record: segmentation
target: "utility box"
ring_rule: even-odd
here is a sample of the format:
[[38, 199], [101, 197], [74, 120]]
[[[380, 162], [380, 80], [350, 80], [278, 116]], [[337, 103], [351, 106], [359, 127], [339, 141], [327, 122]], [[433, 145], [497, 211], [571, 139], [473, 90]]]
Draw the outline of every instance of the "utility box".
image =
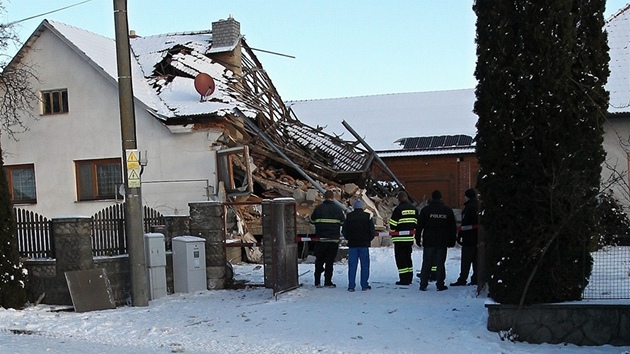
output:
[[145, 254], [149, 292], [149, 296], [150, 300], [158, 299], [167, 295], [166, 268], [166, 257], [164, 235], [160, 233], [148, 233], [144, 235], [145, 239]]
[[188, 293], [207, 289], [205, 254], [205, 239], [192, 236], [179, 236], [172, 239], [174, 291], [182, 293]]

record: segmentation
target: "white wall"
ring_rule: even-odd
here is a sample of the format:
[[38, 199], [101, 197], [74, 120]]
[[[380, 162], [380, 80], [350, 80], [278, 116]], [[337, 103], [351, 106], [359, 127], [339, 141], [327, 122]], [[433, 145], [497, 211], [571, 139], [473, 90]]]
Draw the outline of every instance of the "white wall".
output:
[[[82, 159], [121, 158], [122, 148], [117, 87], [51, 32], [45, 30], [29, 52], [25, 60], [36, 64], [37, 76], [41, 82], [33, 81], [32, 85], [39, 90], [68, 88], [69, 113], [41, 116], [38, 103], [33, 113], [37, 119], [24, 118], [28, 131], [17, 135], [18, 141], [12, 140], [3, 133], [1, 142], [5, 155], [5, 165], [33, 163], [35, 167], [37, 195], [37, 204], [16, 205], [49, 217], [72, 215], [90, 216], [117, 201], [77, 201], [74, 161]], [[147, 151], [148, 163], [142, 176], [142, 191], [143, 203], [166, 214], [188, 214], [188, 202], [206, 200], [206, 185], [215, 186], [215, 154], [210, 147], [220, 133], [215, 131], [198, 131], [191, 133], [173, 134], [155, 118], [149, 115], [141, 104], [136, 102], [136, 116], [137, 144], [140, 151]]]
[[[604, 126], [605, 130], [604, 141], [603, 145], [606, 152], [606, 162], [602, 168], [602, 180], [605, 181], [612, 175], [620, 174], [624, 177], [622, 181], [616, 185], [612, 187], [615, 197], [620, 200], [629, 212], [630, 200], [628, 185], [629, 181], [628, 176], [628, 153], [630, 150], [630, 118], [611, 118], [606, 121]], [[605, 165], [612, 166], [609, 168]], [[611, 168], [615, 171], [614, 173]]]

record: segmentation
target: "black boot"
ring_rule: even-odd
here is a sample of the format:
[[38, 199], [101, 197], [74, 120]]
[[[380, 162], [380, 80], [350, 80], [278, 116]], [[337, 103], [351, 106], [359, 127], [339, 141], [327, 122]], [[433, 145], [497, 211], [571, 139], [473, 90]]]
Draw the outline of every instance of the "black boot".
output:
[[450, 283], [450, 286], [466, 286], [466, 282], [465, 280], [461, 281], [463, 280], [457, 280], [456, 282]]

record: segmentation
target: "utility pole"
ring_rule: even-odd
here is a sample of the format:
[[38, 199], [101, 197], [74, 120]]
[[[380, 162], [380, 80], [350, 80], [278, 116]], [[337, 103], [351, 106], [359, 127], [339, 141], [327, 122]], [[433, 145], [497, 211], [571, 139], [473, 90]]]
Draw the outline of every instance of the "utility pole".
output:
[[130, 44], [128, 34], [127, 0], [114, 0], [115, 37], [117, 57], [119, 96], [122, 145], [122, 155], [125, 159], [124, 164], [125, 200], [125, 228], [129, 258], [131, 279], [132, 306], [148, 306], [148, 286], [144, 248], [143, 221], [142, 204], [141, 197], [139, 152], [137, 148], [136, 136], [134, 102], [131, 71]]

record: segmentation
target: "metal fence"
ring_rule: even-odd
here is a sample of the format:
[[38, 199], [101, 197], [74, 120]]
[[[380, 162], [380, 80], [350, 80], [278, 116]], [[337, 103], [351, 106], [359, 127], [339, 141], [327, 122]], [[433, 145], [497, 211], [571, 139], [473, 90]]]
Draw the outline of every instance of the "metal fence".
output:
[[593, 260], [593, 267], [589, 283], [583, 292], [583, 299], [630, 299], [630, 234], [621, 238], [613, 245], [606, 245], [591, 253]]
[[16, 224], [16, 235], [20, 257], [27, 258], [55, 258], [54, 247], [52, 233], [52, 221], [37, 213], [23, 209], [17, 208], [13, 208], [14, 216]]
[[[52, 221], [34, 212], [14, 207], [14, 213], [16, 224], [16, 235], [20, 257], [37, 259], [42, 258], [55, 258], [54, 243]], [[113, 205], [102, 210], [92, 216], [92, 229], [91, 233], [93, 256], [108, 256], [126, 254], [127, 250], [124, 221], [124, 203]], [[150, 232], [153, 226], [165, 224], [164, 216], [152, 208], [143, 206], [143, 220], [144, 232]]]
[[[110, 256], [123, 254], [127, 254], [127, 245], [125, 233], [125, 210], [124, 212], [125, 203], [115, 204], [100, 211], [92, 217], [92, 248], [94, 256]], [[158, 225], [163, 225], [165, 220], [163, 215], [150, 207], [143, 206], [143, 228], [145, 233], [150, 232], [153, 226]]]
[[124, 204], [114, 204], [98, 212], [92, 216], [92, 252], [93, 256], [111, 256], [115, 255], [126, 254], [127, 247], [125, 234], [124, 215]]

